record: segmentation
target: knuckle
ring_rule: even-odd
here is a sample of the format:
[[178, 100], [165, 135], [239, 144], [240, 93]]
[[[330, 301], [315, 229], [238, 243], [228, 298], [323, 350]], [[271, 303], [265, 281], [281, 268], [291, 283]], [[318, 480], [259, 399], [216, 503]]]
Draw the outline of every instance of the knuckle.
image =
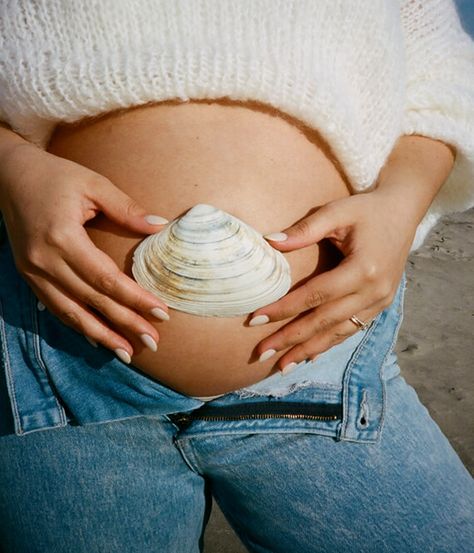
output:
[[107, 294], [112, 294], [115, 289], [117, 284], [118, 277], [115, 273], [107, 272], [97, 274], [95, 279], [95, 283], [96, 287]]
[[334, 323], [335, 322], [328, 318], [322, 318], [319, 320], [319, 324], [320, 330], [324, 332], [332, 327]]
[[379, 270], [378, 266], [374, 263], [367, 263], [363, 266], [362, 271], [364, 279], [372, 283], [373, 283], [378, 279], [379, 275]]
[[279, 334], [280, 342], [283, 347], [291, 345], [292, 341], [292, 331], [291, 327], [282, 327], [284, 328], [280, 329]]
[[18, 261], [18, 265], [21, 269], [26, 271], [31, 268], [42, 268], [43, 263], [44, 253], [41, 248], [38, 244], [33, 244], [27, 246], [24, 259]]
[[302, 359], [306, 359], [312, 356], [313, 352], [309, 346], [309, 344], [303, 343], [305, 344], [301, 344], [296, 347], [295, 348], [295, 353], [297, 357], [298, 358]]
[[324, 301], [324, 297], [322, 292], [318, 289], [314, 289], [307, 287], [308, 292], [305, 298], [305, 303], [306, 307], [310, 308], [314, 308], [320, 306]]
[[137, 310], [143, 311], [148, 309], [150, 304], [150, 300], [149, 302], [148, 297], [144, 292], [140, 291], [136, 296], [133, 302], [132, 308], [133, 307], [136, 311]]
[[95, 293], [90, 293], [85, 299], [86, 303], [98, 310], [101, 311], [103, 310], [106, 304], [106, 300], [103, 295]]
[[68, 233], [64, 227], [52, 227], [45, 233], [44, 240], [47, 245], [54, 248], [58, 248], [62, 249], [67, 247], [70, 243], [70, 239]]
[[310, 236], [311, 232], [311, 226], [307, 220], [305, 219], [304, 219], [294, 224], [293, 228], [297, 234], [304, 238]]
[[23, 258], [15, 259], [15, 266], [18, 272], [29, 282], [33, 273], [32, 269], [32, 265], [27, 258], [28, 257], [21, 257]]
[[69, 309], [65, 309], [67, 310], [61, 310], [59, 314], [59, 318], [67, 325], [77, 329], [81, 327], [80, 323], [80, 319], [77, 313], [76, 312]]
[[339, 343], [350, 337], [353, 333], [339, 331], [334, 333], [332, 341], [334, 343]]
[[327, 345], [327, 347], [330, 348], [343, 342], [346, 338], [337, 337], [334, 335], [328, 340]]
[[124, 201], [124, 208], [126, 215], [127, 216], [132, 217], [137, 215], [137, 214], [140, 210], [138, 205], [136, 201], [129, 197], [127, 197]]
[[100, 188], [105, 187], [103, 188], [108, 188], [112, 183], [108, 178], [100, 174], [93, 172], [89, 172], [85, 178], [83, 179], [83, 183], [85, 187], [90, 189], [90, 191], [95, 192]]
[[328, 202], [319, 207], [318, 210], [319, 213], [325, 215], [323, 216], [331, 217], [338, 209], [338, 200], [332, 200]]
[[117, 338], [120, 338], [119, 337], [116, 332], [115, 332], [111, 329], [107, 327], [103, 327], [100, 333], [99, 339], [105, 346], [113, 349], [114, 348], [118, 346], [114, 345], [117, 343]]

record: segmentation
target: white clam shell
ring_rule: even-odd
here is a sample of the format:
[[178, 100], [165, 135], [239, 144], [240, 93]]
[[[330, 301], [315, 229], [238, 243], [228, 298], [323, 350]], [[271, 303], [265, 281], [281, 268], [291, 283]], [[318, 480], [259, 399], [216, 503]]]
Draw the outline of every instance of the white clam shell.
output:
[[199, 203], [182, 216], [172, 221], [158, 233], [150, 235], [139, 244], [133, 255], [132, 273], [137, 283], [157, 296], [174, 309], [201, 316], [228, 317], [245, 315], [282, 297], [291, 287], [290, 267], [283, 254], [270, 246], [259, 232], [236, 217], [213, 206]]

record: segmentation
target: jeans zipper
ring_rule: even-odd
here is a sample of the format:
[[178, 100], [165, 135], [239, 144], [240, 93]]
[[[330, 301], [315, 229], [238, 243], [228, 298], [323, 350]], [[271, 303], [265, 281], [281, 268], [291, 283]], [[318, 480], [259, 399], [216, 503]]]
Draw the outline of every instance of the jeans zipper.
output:
[[318, 420], [322, 421], [339, 420], [342, 418], [342, 404], [314, 404], [290, 402], [260, 403], [256, 402], [254, 403], [244, 403], [240, 405], [226, 406], [217, 406], [205, 405], [192, 412], [179, 413], [168, 415], [171, 421], [181, 427], [188, 427], [194, 420], [215, 421], [221, 421], [261, 419], [295, 419]]

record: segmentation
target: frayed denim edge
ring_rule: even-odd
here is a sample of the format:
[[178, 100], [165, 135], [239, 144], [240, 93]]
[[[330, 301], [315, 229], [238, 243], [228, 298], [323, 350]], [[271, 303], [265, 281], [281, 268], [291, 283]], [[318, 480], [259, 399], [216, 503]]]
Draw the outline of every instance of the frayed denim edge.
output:
[[309, 380], [305, 380], [277, 389], [272, 389], [271, 392], [259, 391], [252, 390], [249, 388], [242, 388], [231, 393], [242, 399], [256, 397], [271, 397], [280, 398], [305, 388], [317, 386], [318, 390], [340, 391], [342, 387], [333, 384]]

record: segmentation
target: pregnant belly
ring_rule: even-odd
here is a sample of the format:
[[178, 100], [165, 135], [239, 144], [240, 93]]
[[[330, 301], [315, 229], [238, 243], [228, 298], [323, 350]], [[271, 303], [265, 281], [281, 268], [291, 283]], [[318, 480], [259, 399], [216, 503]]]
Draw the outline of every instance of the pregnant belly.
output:
[[[327, 146], [317, 133], [277, 111], [253, 102], [241, 103], [223, 99], [218, 101], [164, 102], [109, 113], [101, 117], [86, 119], [77, 124], [58, 125], [47, 148], [51, 153], [74, 161], [102, 174], [151, 212], [172, 220], [197, 203], [211, 204], [238, 217], [263, 234], [279, 231], [307, 215], [310, 209], [350, 194], [345, 178]], [[144, 348], [138, 337], [126, 336], [134, 347], [131, 370], [135, 367], [166, 385], [184, 394], [205, 396], [223, 393], [253, 384], [275, 372], [275, 364], [280, 354], [260, 364], [255, 351], [258, 342], [290, 321], [286, 320], [255, 327], [248, 327], [249, 316], [223, 318], [201, 317], [170, 309], [170, 321], [162, 322], [147, 317], [160, 335], [157, 353]], [[144, 237], [129, 232], [100, 215], [86, 225], [91, 240], [114, 260], [120, 269], [132, 278], [131, 267], [133, 251]], [[336, 265], [341, 260], [338, 253], [326, 240], [316, 244], [284, 254], [291, 267], [293, 289], [311, 277]]]

